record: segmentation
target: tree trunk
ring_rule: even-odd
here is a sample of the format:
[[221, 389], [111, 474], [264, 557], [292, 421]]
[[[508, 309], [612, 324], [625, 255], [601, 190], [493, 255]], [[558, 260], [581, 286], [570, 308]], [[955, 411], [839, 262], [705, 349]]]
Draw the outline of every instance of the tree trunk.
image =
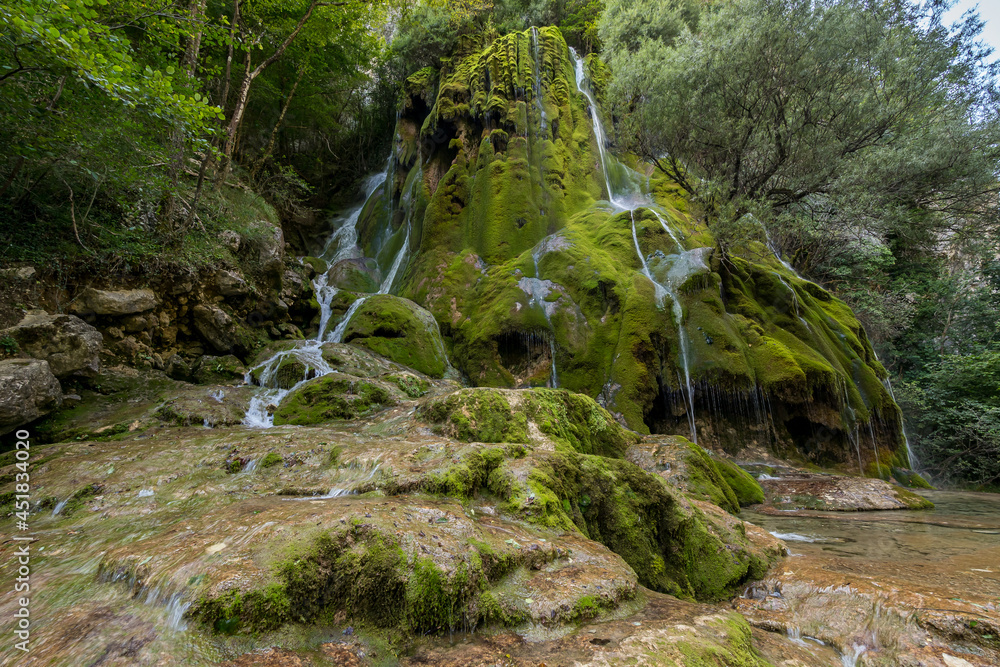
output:
[[308, 9], [299, 21], [295, 28], [271, 56], [250, 71], [250, 52], [248, 51], [246, 65], [246, 74], [240, 88], [230, 121], [226, 131], [226, 140], [223, 152], [224, 165], [217, 183], [221, 185], [227, 178], [239, 128], [247, 103], [252, 82], [269, 66], [279, 59], [298, 35], [316, 8], [331, 5], [342, 5], [347, 3], [342, 2], [330, 3], [313, 0]]
[[[161, 226], [168, 231], [173, 230], [173, 219], [175, 215], [175, 194], [179, 187], [179, 180], [184, 158], [184, 132], [177, 126], [172, 132], [170, 141], [171, 151], [169, 174], [170, 182], [170, 190], [165, 194], [161, 216]], [[189, 12], [192, 24], [195, 26], [195, 30], [188, 40], [180, 64], [188, 83], [195, 81], [195, 71], [199, 55], [202, 38], [202, 17], [204, 13], [207, 0], [191, 0]]]

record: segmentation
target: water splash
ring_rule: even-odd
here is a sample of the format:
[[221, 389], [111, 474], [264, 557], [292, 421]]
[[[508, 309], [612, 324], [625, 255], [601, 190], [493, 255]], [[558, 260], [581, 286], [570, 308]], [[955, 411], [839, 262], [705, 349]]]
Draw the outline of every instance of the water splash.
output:
[[50, 515], [54, 517], [59, 515], [65, 507], [71, 498], [66, 499], [58, 502], [53, 510], [52, 515]]
[[342, 342], [346, 329], [356, 312], [361, 307], [368, 297], [359, 297], [353, 302], [329, 337], [329, 342], [339, 343]]
[[849, 652], [847, 650], [842, 654], [841, 659], [843, 667], [857, 667], [861, 658], [867, 651], [867, 646], [863, 644], [853, 644]]

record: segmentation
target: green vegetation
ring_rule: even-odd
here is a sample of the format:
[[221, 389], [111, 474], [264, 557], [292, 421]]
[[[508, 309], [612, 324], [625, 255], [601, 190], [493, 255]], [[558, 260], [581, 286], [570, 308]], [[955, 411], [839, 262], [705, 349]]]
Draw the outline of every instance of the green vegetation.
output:
[[396, 400], [388, 389], [380, 383], [338, 373], [332, 373], [303, 384], [287, 396], [274, 413], [274, 425], [292, 424], [309, 425], [338, 420], [350, 420], [367, 416], [381, 409], [395, 404]]
[[[610, 0], [598, 30], [612, 75], [606, 96], [619, 148], [645, 157], [701, 205], [729, 273], [723, 284], [745, 286], [750, 282], [739, 259], [758, 265], [774, 251], [788, 258], [797, 271], [826, 286], [853, 309], [898, 385], [918, 461], [936, 478], [983, 489], [997, 484], [995, 401], [975, 389], [977, 372], [989, 377], [990, 358], [1000, 349], [997, 210], [1000, 109], [996, 72], [979, 37], [984, 24], [971, 12], [954, 25], [944, 23], [945, 4], [892, 3], [876, 6], [853, 0], [813, 3], [749, 0], [712, 4]], [[785, 347], [780, 356], [801, 354], [769, 331], [764, 345]], [[742, 315], [750, 316], [761, 304], [735, 297]], [[857, 383], [864, 403], [871, 408], [870, 381]], [[815, 330], [814, 318], [805, 313], [803, 323]], [[828, 347], [812, 335], [812, 349]], [[816, 375], [800, 363], [811, 385]], [[765, 303], [780, 304], [773, 294]]]

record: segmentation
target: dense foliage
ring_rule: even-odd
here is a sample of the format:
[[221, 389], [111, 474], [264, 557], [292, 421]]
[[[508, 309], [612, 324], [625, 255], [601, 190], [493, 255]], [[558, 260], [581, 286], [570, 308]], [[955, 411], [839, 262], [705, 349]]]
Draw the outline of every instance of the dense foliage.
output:
[[395, 103], [395, 80], [384, 74], [385, 34], [371, 27], [385, 25], [388, 2], [259, 2], [183, 0], [154, 3], [100, 0], [17, 0], [0, 8], [0, 214], [6, 222], [0, 230], [0, 258], [125, 271], [158, 266], [165, 247], [190, 260], [215, 227], [247, 224], [266, 215], [262, 202], [248, 202], [238, 188], [248, 186], [282, 211], [292, 215], [311, 200], [324, 202], [385, 156]]

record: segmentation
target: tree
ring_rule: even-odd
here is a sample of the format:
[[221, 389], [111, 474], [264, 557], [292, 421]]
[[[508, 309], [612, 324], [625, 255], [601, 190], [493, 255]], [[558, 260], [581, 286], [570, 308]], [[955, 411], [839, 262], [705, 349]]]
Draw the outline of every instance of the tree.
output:
[[617, 0], [609, 4], [599, 32], [615, 75], [610, 95], [622, 146], [655, 163], [687, 190], [721, 203], [734, 202], [736, 215], [746, 212], [745, 201], [758, 199], [781, 211], [805, 202], [832, 210], [899, 206], [965, 214], [995, 204], [1000, 147], [994, 69], [983, 64], [986, 52], [974, 41], [982, 24], [971, 15], [953, 33], [942, 25], [943, 2], [917, 7], [901, 0], [739, 0], [717, 3], [697, 17], [687, 5], [646, 0], [635, 4]]

